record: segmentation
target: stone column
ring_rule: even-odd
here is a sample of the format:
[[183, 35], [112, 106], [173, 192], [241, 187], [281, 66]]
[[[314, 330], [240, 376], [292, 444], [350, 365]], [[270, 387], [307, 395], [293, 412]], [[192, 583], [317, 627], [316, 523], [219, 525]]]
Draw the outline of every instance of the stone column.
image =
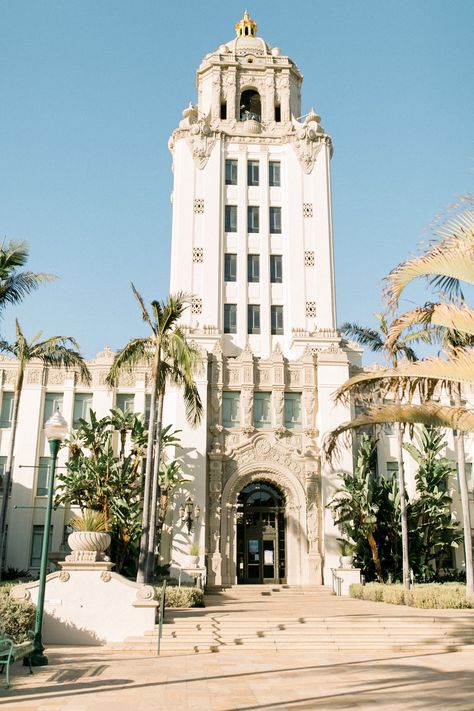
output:
[[308, 559], [308, 576], [307, 583], [311, 585], [322, 585], [322, 579], [320, 545], [320, 495], [319, 476], [316, 470], [308, 470], [306, 474], [307, 519]]

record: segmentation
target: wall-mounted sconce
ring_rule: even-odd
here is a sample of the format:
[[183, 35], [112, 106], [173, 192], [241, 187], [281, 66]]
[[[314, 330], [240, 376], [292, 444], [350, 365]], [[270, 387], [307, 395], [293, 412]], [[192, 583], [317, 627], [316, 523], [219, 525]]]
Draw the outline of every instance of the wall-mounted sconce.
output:
[[183, 505], [182, 503], [179, 509], [179, 514], [181, 519], [187, 526], [188, 533], [191, 533], [194, 522], [199, 518], [200, 514], [200, 505], [195, 505], [191, 497], [188, 497]]

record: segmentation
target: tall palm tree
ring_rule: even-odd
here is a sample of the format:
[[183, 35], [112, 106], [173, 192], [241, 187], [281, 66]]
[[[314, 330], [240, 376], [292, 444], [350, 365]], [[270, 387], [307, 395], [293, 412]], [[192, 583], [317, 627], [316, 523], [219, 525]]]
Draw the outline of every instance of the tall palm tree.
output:
[[[380, 324], [378, 330], [351, 323], [345, 323], [340, 327], [340, 331], [354, 340], [361, 345], [369, 348], [374, 352], [383, 352], [388, 366], [396, 369], [400, 356], [412, 362], [416, 360], [416, 355], [410, 343], [430, 340], [427, 330], [411, 332], [394, 340], [389, 341], [390, 326], [386, 316], [376, 311], [375, 316]], [[410, 586], [409, 569], [408, 528], [406, 502], [406, 491], [403, 455], [403, 427], [398, 421], [396, 425], [397, 435], [397, 451], [398, 479], [400, 498], [401, 537], [402, 543], [402, 567], [403, 583], [406, 588]], [[399, 398], [397, 393], [394, 397], [398, 403]]]
[[24, 242], [7, 242], [0, 245], [0, 313], [8, 304], [16, 304], [32, 291], [36, 289], [43, 283], [54, 279], [54, 276], [42, 273], [35, 273], [31, 271], [22, 271], [21, 268], [26, 264], [29, 254], [28, 245]]
[[[340, 435], [354, 428], [369, 424], [397, 421], [457, 429], [461, 433], [474, 431], [474, 412], [460, 404], [460, 398], [456, 397], [454, 406], [442, 405], [430, 399], [436, 387], [457, 384], [461, 388], [474, 380], [474, 349], [467, 340], [465, 346], [452, 349], [445, 357], [430, 357], [414, 363], [404, 362], [376, 373], [360, 374], [348, 380], [338, 391], [336, 397], [342, 398], [362, 392], [377, 385], [394, 390], [407, 398], [404, 403], [369, 408], [365, 414], [335, 429], [328, 437], [325, 444], [326, 453], [331, 457]], [[386, 294], [389, 306], [395, 308], [403, 291], [414, 279], [425, 276], [451, 293], [456, 292], [458, 281], [474, 284], [474, 210], [466, 210], [441, 226], [435, 233], [437, 240], [428, 246], [421, 255], [400, 264], [388, 275]], [[394, 323], [388, 340], [398, 338], [400, 330], [423, 321], [455, 331], [461, 336], [466, 338], [474, 336], [474, 311], [463, 304], [439, 303], [430, 304], [401, 316]], [[464, 465], [459, 463], [459, 480], [463, 521], [466, 570], [466, 594], [474, 596], [474, 577], [468, 489]], [[414, 391], [420, 388], [424, 389], [425, 398], [421, 404], [413, 404], [410, 399]]]
[[156, 505], [158, 494], [158, 485], [162, 427], [161, 423], [163, 398], [167, 379], [184, 386], [183, 391], [187, 417], [191, 424], [198, 424], [202, 414], [202, 404], [193, 379], [193, 374], [199, 362], [200, 357], [197, 348], [187, 343], [186, 338], [178, 323], [189, 301], [188, 296], [182, 292], [169, 296], [166, 302], [152, 301], [150, 311], [146, 308], [143, 298], [132, 283], [132, 290], [141, 312], [142, 318], [152, 332], [147, 336], [130, 340], [115, 357], [107, 378], [109, 385], [115, 385], [122, 370], [130, 373], [137, 364], [145, 362], [151, 366], [152, 388], [143, 499], [142, 530], [137, 578], [137, 582], [146, 582], [152, 574], [148, 553], [150, 542], [154, 542], [155, 531], [151, 529], [150, 524], [156, 521]]
[[26, 366], [30, 361], [38, 360], [48, 367], [62, 367], [66, 369], [77, 369], [85, 382], [90, 383], [90, 373], [84, 360], [79, 351], [79, 346], [74, 338], [63, 336], [54, 336], [41, 341], [42, 332], [38, 332], [29, 342], [23, 333], [18, 320], [16, 320], [16, 339], [12, 344], [0, 339], [0, 351], [15, 357], [18, 361], [14, 389], [9, 449], [7, 457], [3, 487], [3, 495], [0, 513], [0, 560], [4, 542], [12, 466], [18, 421], [18, 415]]

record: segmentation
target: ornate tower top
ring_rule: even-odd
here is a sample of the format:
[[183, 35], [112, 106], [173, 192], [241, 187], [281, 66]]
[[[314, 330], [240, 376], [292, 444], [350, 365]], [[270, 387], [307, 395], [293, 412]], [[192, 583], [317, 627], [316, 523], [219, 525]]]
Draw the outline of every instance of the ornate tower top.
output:
[[235, 24], [235, 26], [237, 37], [242, 37], [246, 36], [255, 37], [257, 32], [257, 25], [255, 21], [251, 18], [250, 18], [247, 10], [245, 10], [244, 14], [241, 20]]

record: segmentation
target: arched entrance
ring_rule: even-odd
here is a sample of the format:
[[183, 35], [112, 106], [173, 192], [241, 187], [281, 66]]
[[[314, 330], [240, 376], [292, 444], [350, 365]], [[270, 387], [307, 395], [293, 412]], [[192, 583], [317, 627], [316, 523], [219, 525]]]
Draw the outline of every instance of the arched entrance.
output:
[[286, 535], [285, 498], [281, 490], [273, 483], [262, 479], [251, 482], [240, 491], [237, 501], [236, 522], [237, 546], [237, 581], [242, 584], [277, 583], [286, 582]]

